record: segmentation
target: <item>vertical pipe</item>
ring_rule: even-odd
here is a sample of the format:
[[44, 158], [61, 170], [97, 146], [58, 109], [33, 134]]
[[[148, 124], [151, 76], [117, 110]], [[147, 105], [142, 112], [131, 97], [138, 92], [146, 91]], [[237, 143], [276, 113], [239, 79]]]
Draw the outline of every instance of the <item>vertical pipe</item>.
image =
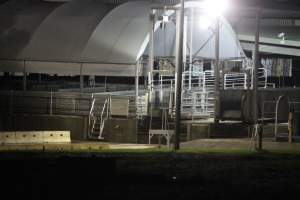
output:
[[214, 74], [215, 100], [215, 110], [214, 108], [215, 114], [215, 123], [217, 123], [219, 122], [220, 114], [220, 71], [219, 51], [219, 43], [220, 37], [219, 39], [220, 33], [220, 20], [218, 16], [216, 20], [215, 37], [215, 59]]
[[184, 0], [180, 0], [180, 7], [179, 11], [176, 11], [176, 17], [177, 21], [176, 26], [176, 58], [175, 56], [176, 62], [176, 72], [177, 76], [176, 83], [176, 111], [175, 130], [175, 139], [174, 148], [175, 150], [179, 150], [180, 146], [180, 133], [181, 113], [181, 99], [182, 79], [183, 58], [183, 38], [184, 18]]
[[194, 26], [193, 28], [194, 23], [193, 25], [194, 17], [194, 10], [195, 9], [191, 8], [190, 19], [190, 45], [189, 60], [190, 64], [189, 62], [189, 90], [191, 90], [191, 81], [193, 61], [193, 30]]

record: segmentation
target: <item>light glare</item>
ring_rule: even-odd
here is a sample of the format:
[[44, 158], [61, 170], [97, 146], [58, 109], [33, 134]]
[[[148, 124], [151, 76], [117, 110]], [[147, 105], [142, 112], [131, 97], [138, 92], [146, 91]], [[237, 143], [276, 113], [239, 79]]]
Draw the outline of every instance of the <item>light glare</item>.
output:
[[165, 15], [163, 15], [163, 22], [169, 22], [169, 16]]
[[200, 21], [199, 19], [201, 29], [208, 29], [211, 25], [212, 27], [212, 23], [211, 20], [207, 17], [203, 15], [204, 16], [200, 16]]
[[207, 15], [213, 18], [221, 16], [228, 8], [228, 1], [226, 0], [205, 0], [203, 6], [204, 4], [204, 10], [206, 14]]

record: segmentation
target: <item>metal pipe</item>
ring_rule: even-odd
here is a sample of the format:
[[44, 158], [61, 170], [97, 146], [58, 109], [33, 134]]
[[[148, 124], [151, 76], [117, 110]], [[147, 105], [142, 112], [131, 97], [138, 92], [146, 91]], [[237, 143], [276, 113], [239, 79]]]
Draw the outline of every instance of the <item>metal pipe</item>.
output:
[[192, 69], [193, 63], [192, 65], [193, 61], [193, 27], [194, 29], [193, 25], [194, 15], [193, 17], [194, 13], [194, 9], [192, 8], [191, 7], [190, 20], [190, 45], [189, 60], [190, 64], [189, 65], [189, 90], [191, 90], [191, 83]]
[[180, 10], [176, 12], [176, 17], [177, 21], [176, 28], [176, 72], [177, 75], [176, 80], [176, 110], [175, 131], [175, 139], [174, 148], [175, 150], [179, 150], [180, 146], [180, 134], [181, 114], [181, 98], [182, 82], [182, 78], [183, 58], [183, 39], [184, 19], [184, 0], [180, 0]]

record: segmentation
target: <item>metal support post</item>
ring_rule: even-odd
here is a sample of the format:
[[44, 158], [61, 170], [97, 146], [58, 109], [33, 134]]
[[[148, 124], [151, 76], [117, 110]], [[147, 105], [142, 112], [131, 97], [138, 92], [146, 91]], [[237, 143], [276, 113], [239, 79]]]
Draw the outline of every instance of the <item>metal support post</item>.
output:
[[[257, 93], [258, 89], [257, 70], [259, 67], [259, 57], [258, 59], [259, 53], [259, 42], [260, 30], [261, 10], [260, 8], [257, 8], [256, 13], [256, 20], [255, 39], [254, 59], [253, 80], [253, 85], [252, 104], [253, 118], [253, 122], [256, 126], [258, 123], [258, 114], [257, 97], [258, 97]], [[258, 150], [261, 150], [262, 148], [262, 132], [260, 128], [258, 128]]]
[[153, 77], [154, 59], [154, 25], [155, 17], [154, 12], [155, 11], [151, 10], [150, 18], [149, 31], [149, 61], [148, 65], [149, 69], [148, 80], [148, 88], [151, 96], [149, 97], [151, 98], [152, 95], [151, 94], [153, 81]]
[[174, 148], [175, 150], [179, 150], [180, 146], [180, 134], [181, 114], [181, 98], [182, 82], [182, 78], [183, 58], [183, 39], [184, 19], [184, 0], [180, 0], [180, 7], [179, 11], [176, 12], [176, 17], [177, 21], [176, 26], [176, 57], [175, 55], [176, 63], [176, 75], [177, 73], [176, 80], [176, 111], [175, 130], [175, 139]]
[[190, 19], [190, 43], [189, 60], [189, 90], [191, 90], [191, 83], [192, 73], [193, 63], [192, 65], [193, 61], [193, 27], [194, 29], [193, 24], [194, 18], [193, 14], [194, 16], [194, 10], [195, 9], [191, 8]]
[[135, 76], [136, 74], [135, 79], [135, 90], [136, 100], [136, 104], [138, 102], [139, 90], [139, 72], [140, 62], [138, 61], [136, 65], [136, 72]]
[[214, 76], [214, 80], [215, 98], [215, 110], [214, 108], [215, 116], [215, 123], [217, 123], [219, 122], [220, 114], [220, 69], [219, 52], [219, 48], [220, 24], [220, 20], [218, 16], [216, 20], [215, 37], [215, 57]]

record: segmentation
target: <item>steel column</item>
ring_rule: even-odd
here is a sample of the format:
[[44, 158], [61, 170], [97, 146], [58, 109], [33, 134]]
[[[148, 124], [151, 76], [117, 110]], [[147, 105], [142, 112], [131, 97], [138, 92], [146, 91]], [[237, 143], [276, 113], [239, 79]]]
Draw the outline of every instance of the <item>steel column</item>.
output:
[[190, 19], [190, 43], [189, 41], [190, 45], [189, 58], [189, 90], [191, 90], [191, 85], [192, 71], [193, 63], [192, 65], [193, 61], [193, 27], [194, 29], [193, 25], [194, 17], [194, 12], [193, 8], [191, 8]]
[[252, 102], [253, 120], [254, 124], [257, 124], [258, 120], [257, 101], [258, 80], [257, 79], [257, 70], [259, 67], [259, 57], [258, 59], [259, 53], [259, 44], [260, 28], [261, 10], [260, 8], [257, 8], [256, 13], [256, 20], [255, 39], [255, 48], [253, 54], [254, 52], [254, 57], [253, 64], [254, 62], [253, 75], [253, 82], [252, 80], [253, 86]]
[[180, 0], [180, 9], [176, 13], [176, 54], [175, 58], [176, 62], [176, 75], [177, 73], [176, 80], [176, 110], [175, 131], [175, 138], [174, 149], [177, 150], [180, 148], [180, 139], [181, 111], [181, 100], [182, 80], [183, 59], [183, 39], [184, 19], [184, 0]]
[[[259, 67], [259, 46], [260, 28], [261, 12], [261, 8], [257, 8], [256, 13], [256, 20], [255, 39], [254, 59], [253, 80], [253, 87], [252, 102], [253, 118], [253, 122], [256, 126], [258, 123], [258, 110], [257, 99], [258, 95], [257, 94], [258, 88], [258, 84], [257, 71]], [[258, 135], [257, 142], [258, 142], [257, 146], [258, 150], [261, 150], [262, 148], [262, 131], [260, 127], [258, 127], [257, 130], [257, 137]]]
[[215, 35], [215, 60], [214, 73], [215, 99], [215, 111], [214, 109], [215, 115], [215, 122], [218, 123], [220, 116], [220, 72], [219, 49], [219, 43], [220, 37], [219, 39], [220, 33], [220, 20], [218, 16], [216, 20]]
[[152, 9], [150, 15], [149, 33], [149, 59], [148, 68], [149, 66], [148, 83], [149, 91], [152, 92], [153, 73], [154, 63], [154, 25], [155, 17], [154, 12]]

